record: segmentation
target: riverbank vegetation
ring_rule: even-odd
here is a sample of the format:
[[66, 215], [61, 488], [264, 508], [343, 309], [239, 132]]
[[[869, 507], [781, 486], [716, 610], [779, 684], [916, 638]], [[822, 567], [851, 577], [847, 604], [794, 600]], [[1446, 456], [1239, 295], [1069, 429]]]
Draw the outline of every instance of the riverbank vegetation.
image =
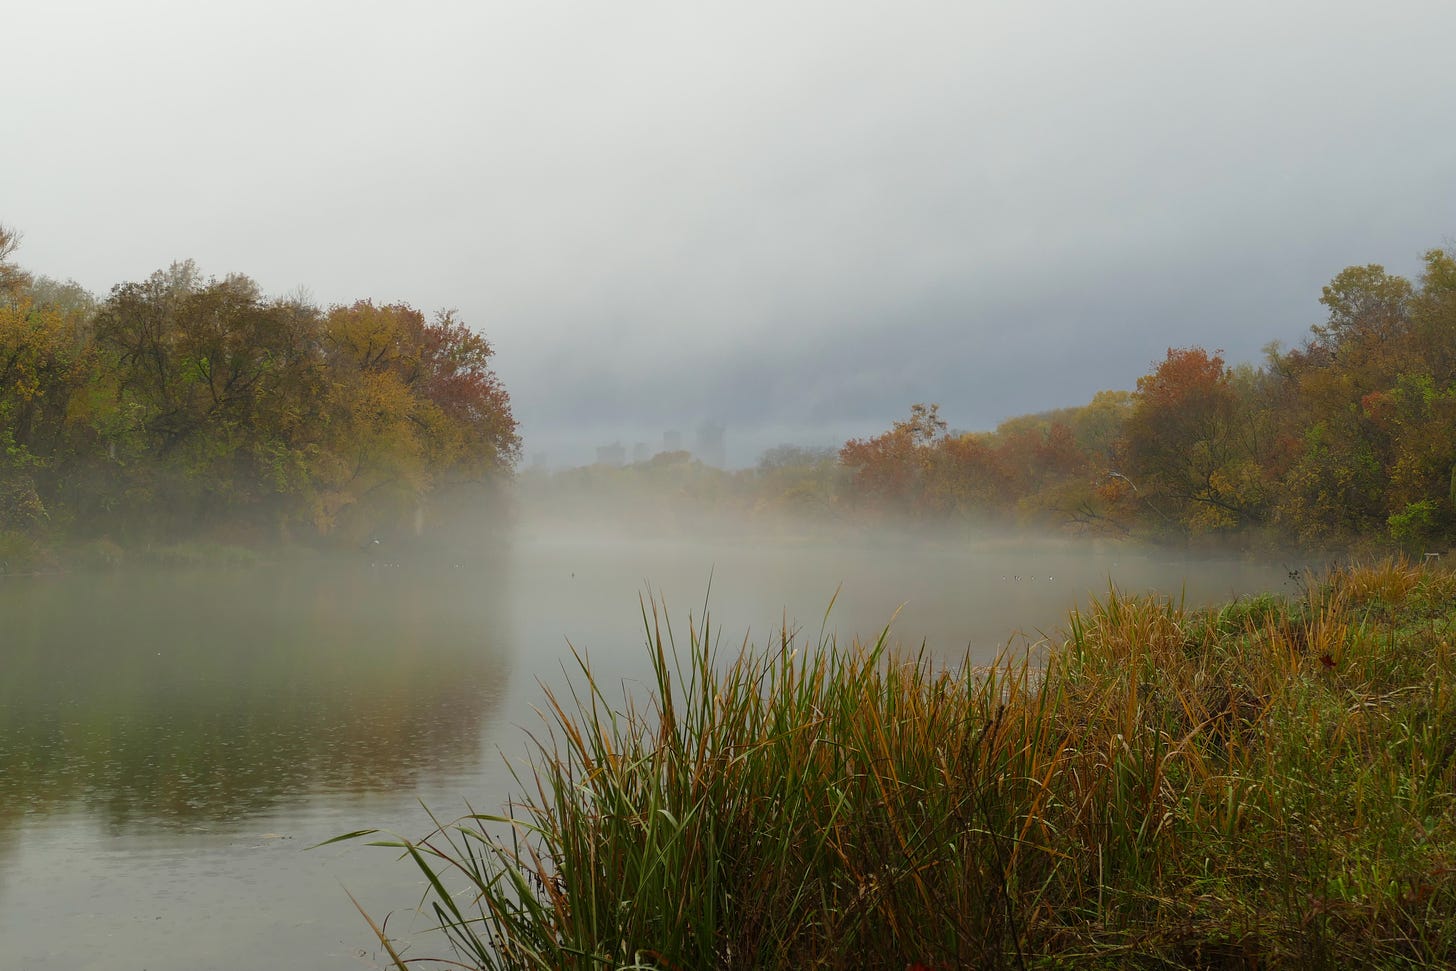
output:
[[419, 841], [394, 841], [426, 874], [429, 905], [465, 967], [586, 968], [1314, 967], [1452, 965], [1456, 949], [1456, 575], [1390, 562], [1331, 573], [1294, 602], [1264, 596], [1196, 612], [1164, 599], [1109, 596], [1071, 619], [1066, 637], [1042, 657], [1009, 654], [990, 667], [944, 666], [886, 643], [808, 642], [790, 629], [762, 648], [725, 646], [704, 619], [680, 632], [654, 604], [644, 614], [654, 680], [649, 694], [615, 698], [583, 658], [571, 689], [549, 698], [520, 801], [501, 815], [471, 815]]
[[1456, 251], [1430, 250], [1416, 284], [1373, 265], [1346, 268], [1325, 287], [1320, 299], [1328, 314], [1301, 346], [1287, 351], [1270, 344], [1263, 366], [1232, 366], [1205, 348], [1171, 348], [1131, 393], [1103, 392], [1086, 406], [1015, 419], [987, 435], [951, 435], [934, 407], [917, 406], [886, 434], [845, 444], [838, 457], [849, 473], [846, 502], [865, 512], [930, 517], [996, 510], [1096, 533], [1326, 549], [1383, 544], [1413, 553], [1449, 549], [1456, 534]]
[[639, 518], [699, 520], [692, 510], [732, 508], [754, 518], [858, 527], [888, 525], [980, 533], [1010, 527], [1191, 546], [1269, 549], [1445, 551], [1456, 541], [1456, 251], [1431, 250], [1414, 283], [1374, 265], [1345, 268], [1322, 291], [1326, 316], [1299, 347], [1287, 350], [1271, 344], [1262, 363], [1230, 365], [1217, 350], [1171, 347], [1131, 391], [1102, 391], [1085, 405], [1008, 419], [990, 432], [958, 432], [935, 404], [918, 404], [884, 433], [846, 442], [838, 450], [785, 447], [767, 451], [756, 468], [732, 473], [705, 467], [681, 451], [620, 468], [601, 465], [549, 474], [527, 471], [525, 477], [546, 508], [569, 509], [574, 496], [636, 496]]
[[405, 304], [378, 305], [367, 300], [322, 309], [301, 297], [269, 297], [247, 276], [206, 277], [189, 260], [140, 281], [119, 284], [100, 301], [76, 284], [32, 277], [9, 260], [19, 235], [0, 226], [0, 560], [22, 565], [62, 542], [82, 546], [78, 560], [115, 558], [126, 546], [203, 540], [244, 546], [285, 542], [355, 545], [385, 531], [418, 529], [425, 512], [454, 504], [478, 509], [511, 472], [520, 448], [508, 396], [491, 369], [492, 346], [448, 311], [429, 318]]
[[[666, 452], [639, 463], [521, 474], [514, 494], [525, 509], [569, 517], [573, 509], [635, 526], [702, 525], [718, 516], [734, 531], [747, 519], [778, 529], [920, 527], [938, 536], [1024, 529], [1202, 547], [1422, 553], [1450, 550], [1456, 538], [1456, 251], [1432, 249], [1414, 282], [1371, 264], [1341, 270], [1320, 295], [1326, 318], [1293, 350], [1270, 344], [1263, 363], [1230, 365], [1216, 349], [1170, 347], [1132, 391], [1100, 391], [1085, 405], [1011, 418], [988, 432], [955, 431], [936, 404], [917, 404], [888, 430], [832, 448], [784, 446], [766, 451], [756, 467], [732, 472], [707, 467], [686, 452]], [[520, 443], [507, 394], [491, 369], [492, 345], [447, 311], [430, 319], [407, 305], [364, 302], [321, 308], [300, 297], [268, 297], [245, 275], [207, 278], [189, 261], [115, 288], [102, 300], [75, 284], [33, 277], [12, 261], [19, 235], [0, 226], [0, 562], [36, 561], [58, 543], [74, 547], [70, 562], [110, 562], [124, 551], [195, 541], [239, 548], [279, 542], [358, 546], [381, 533], [405, 533], [493, 503], [520, 456]]]

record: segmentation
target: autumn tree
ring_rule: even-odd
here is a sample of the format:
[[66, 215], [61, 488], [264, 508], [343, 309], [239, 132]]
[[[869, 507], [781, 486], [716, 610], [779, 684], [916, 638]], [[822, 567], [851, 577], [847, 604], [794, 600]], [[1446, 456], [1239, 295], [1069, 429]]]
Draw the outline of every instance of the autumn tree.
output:
[[1070, 492], [1085, 488], [1093, 462], [1065, 420], [1072, 410], [1010, 419], [990, 433], [949, 433], [936, 406], [916, 405], [907, 421], [898, 422], [884, 435], [849, 442], [840, 452], [841, 465], [851, 474], [846, 488], [852, 501], [862, 509], [911, 515], [923, 519], [1016, 520], [1060, 524], [1069, 518]]
[[508, 473], [519, 460], [521, 445], [516, 422], [509, 407], [509, 396], [489, 364], [494, 352], [488, 340], [459, 321], [453, 311], [444, 311], [422, 329], [419, 392], [449, 419], [457, 434], [456, 448], [445, 470], [456, 481], [478, 481]]
[[758, 496], [751, 509], [757, 513], [777, 512], [798, 516], [828, 514], [833, 507], [840, 478], [837, 449], [783, 444], [764, 451], [752, 473], [753, 489]]
[[851, 501], [862, 507], [882, 513], [913, 514], [923, 509], [935, 445], [946, 433], [948, 425], [939, 415], [939, 404], [914, 404], [909, 419], [895, 422], [889, 431], [871, 438], [850, 440], [840, 450], [840, 463], [850, 474], [849, 486]]
[[83, 391], [96, 380], [96, 363], [88, 343], [86, 326], [93, 301], [79, 286], [35, 279], [11, 262], [20, 235], [0, 225], [0, 530], [31, 530], [56, 526], [75, 512], [66, 505], [63, 486], [74, 474], [78, 456], [93, 449], [85, 433], [88, 397]]
[[17, 231], [0, 223], [0, 301], [16, 300], [21, 290], [29, 281], [29, 275], [13, 261], [13, 255], [19, 247], [22, 235]]
[[320, 488], [315, 493], [314, 525], [325, 532], [334, 528], [344, 510], [368, 506], [418, 514], [425, 496], [443, 489], [490, 483], [511, 472], [519, 456], [520, 444], [507, 393], [490, 367], [493, 350], [488, 341], [446, 311], [429, 323], [420, 312], [404, 304], [381, 305], [362, 301], [332, 308], [323, 320], [322, 340], [327, 368], [327, 443], [317, 467]]
[[1448, 528], [1453, 514], [1449, 493], [1453, 433], [1452, 364], [1456, 357], [1456, 322], [1449, 317], [1451, 265], [1450, 254], [1432, 250], [1419, 288], [1375, 265], [1346, 268], [1324, 289], [1321, 299], [1328, 319], [1310, 328], [1313, 335], [1303, 346], [1277, 358], [1278, 371], [1286, 383], [1285, 434], [1297, 440], [1297, 455], [1282, 478], [1277, 512], [1281, 525], [1308, 543], [1331, 545], [1385, 532], [1410, 545]]
[[1008, 472], [997, 449], [994, 435], [971, 433], [943, 435], [923, 456], [924, 477], [920, 506], [921, 514], [944, 519], [948, 517], [981, 519], [1005, 506], [1014, 489], [1012, 477]]
[[141, 282], [118, 285], [96, 311], [94, 329], [97, 345], [113, 362], [121, 405], [140, 413], [150, 462], [137, 470], [137, 498], [159, 517], [184, 529], [246, 515], [275, 520], [284, 514], [290, 497], [305, 485], [304, 462], [317, 396], [317, 312], [300, 302], [266, 298], [252, 279], [239, 275], [205, 280], [191, 262], [175, 264]]
[[447, 312], [430, 321], [404, 304], [377, 307], [366, 301], [322, 312], [302, 298], [270, 298], [246, 275], [206, 278], [191, 261], [175, 263], [142, 281], [119, 284], [99, 303], [76, 283], [33, 277], [13, 263], [19, 233], [0, 225], [0, 530], [53, 528], [160, 536], [236, 523], [252, 530], [334, 532], [340, 509], [349, 508], [360, 530], [420, 509], [423, 499], [452, 488], [493, 487], [512, 472], [521, 447], [506, 392], [490, 367], [490, 342]]
[[1456, 379], [1456, 249], [1433, 249], [1424, 254], [1424, 267], [1418, 292], [1411, 299], [1408, 306], [1412, 339], [1419, 359], [1429, 368], [1434, 380], [1445, 385]]
[[99, 344], [115, 354], [125, 390], [144, 403], [149, 411], [149, 426], [162, 453], [169, 452], [206, 428], [211, 434], [245, 432], [258, 406], [267, 407], [297, 390], [291, 384], [313, 361], [314, 311], [296, 303], [265, 299], [252, 279], [236, 274], [220, 280], [202, 280], [195, 266], [188, 261], [155, 273], [147, 281], [116, 286], [97, 314], [95, 330]]
[[43, 486], [37, 481], [52, 465], [63, 434], [64, 410], [77, 370], [77, 350], [59, 313], [36, 308], [28, 300], [0, 303], [0, 529], [29, 529], [50, 517]]
[[1406, 335], [1410, 322], [1410, 304], [1414, 291], [1409, 281], [1401, 277], [1388, 274], [1381, 265], [1371, 264], [1345, 269], [1323, 288], [1320, 301], [1328, 310], [1326, 322], [1311, 327], [1317, 344], [1336, 354], [1351, 357], [1375, 357], [1379, 366], [1382, 349], [1389, 353]]
[[1169, 350], [1164, 360], [1149, 374], [1139, 379], [1133, 407], [1125, 425], [1126, 470], [1117, 470], [1165, 520], [1175, 520], [1191, 532], [1223, 531], [1263, 519], [1267, 496], [1256, 459], [1256, 417], [1236, 390], [1234, 376], [1220, 355], [1195, 347]]
[[1451, 536], [1456, 525], [1456, 408], [1456, 256], [1447, 251], [1433, 250], [1425, 254], [1425, 267], [1417, 288], [1406, 302], [1405, 348], [1400, 372], [1387, 380], [1391, 386], [1362, 397], [1362, 409], [1376, 432], [1383, 437], [1386, 457], [1385, 522], [1394, 541], [1416, 553]]
[[1077, 446], [1087, 457], [1088, 461], [1106, 468], [1114, 467], [1123, 437], [1125, 425], [1134, 405], [1134, 393], [1124, 390], [1104, 390], [1096, 392], [1089, 404], [1069, 410], [1062, 420], [1071, 430]]
[[117, 286], [95, 313], [95, 340], [115, 372], [118, 402], [139, 414], [150, 461], [137, 464], [131, 494], [160, 518], [188, 527], [241, 517], [270, 528], [333, 534], [347, 517], [350, 535], [419, 514], [424, 500], [444, 488], [495, 482], [511, 472], [520, 450], [508, 396], [490, 367], [491, 346], [448, 312], [429, 322], [411, 307], [360, 302], [322, 312], [300, 299], [267, 298], [249, 277], [203, 278], [191, 262], [175, 264], [143, 281]]

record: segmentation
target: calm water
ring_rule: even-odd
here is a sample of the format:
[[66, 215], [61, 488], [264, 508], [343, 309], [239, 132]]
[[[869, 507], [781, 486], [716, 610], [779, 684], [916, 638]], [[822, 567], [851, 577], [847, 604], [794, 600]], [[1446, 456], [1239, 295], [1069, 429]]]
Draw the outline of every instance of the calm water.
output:
[[[676, 623], [699, 617], [706, 597], [725, 642], [763, 641], [787, 619], [816, 635], [837, 588], [829, 630], [872, 637], [895, 615], [894, 637], [944, 655], [990, 657], [1018, 631], [1053, 630], [1077, 601], [1115, 581], [1126, 590], [1162, 589], [1198, 602], [1285, 586], [1285, 565], [1171, 560], [1115, 550], [1069, 553], [1063, 548], [948, 550], [865, 542], [851, 548], [762, 542], [701, 546], [524, 533], [498, 568], [342, 563], [236, 570], [7, 578], [0, 581], [0, 944], [4, 966], [21, 969], [357, 969], [384, 965], [345, 888], [398, 936], [429, 925], [410, 910], [422, 892], [413, 870], [385, 850], [352, 844], [305, 848], [342, 832], [377, 826], [419, 837], [429, 829], [420, 801], [443, 815], [497, 810], [512, 790], [505, 759], [524, 753], [523, 729], [535, 727], [541, 680], [560, 681], [570, 642], [588, 651], [598, 670], [631, 686], [642, 667], [638, 595], [649, 585], [667, 600]], [[410, 956], [440, 953], [442, 941], [417, 938]]]

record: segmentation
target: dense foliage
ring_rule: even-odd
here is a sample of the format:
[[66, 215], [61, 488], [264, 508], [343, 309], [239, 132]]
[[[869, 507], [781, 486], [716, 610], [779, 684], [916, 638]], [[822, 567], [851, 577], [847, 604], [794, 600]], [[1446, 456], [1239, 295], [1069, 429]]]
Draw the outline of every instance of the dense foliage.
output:
[[534, 497], [558, 512], [587, 497], [619, 497], [639, 519], [689, 521], [699, 530], [704, 508], [730, 509], [779, 524], [814, 521], [856, 528], [877, 524], [922, 524], [941, 534], [958, 521], [975, 530], [1025, 526], [1165, 542], [1341, 550], [1386, 547], [1417, 553], [1449, 550], [1456, 539], [1456, 251], [1431, 250], [1416, 284], [1372, 265], [1346, 268], [1322, 292], [1327, 317], [1301, 346], [1286, 351], [1271, 343], [1263, 364], [1230, 366], [1218, 351], [1171, 347], [1132, 391], [1101, 391], [1086, 405], [1012, 418], [988, 432], [954, 432], [936, 404], [917, 404], [887, 431], [828, 450], [783, 446], [766, 452], [756, 468], [731, 472], [707, 468], [679, 451], [620, 468], [601, 465], [555, 473], [529, 472]]
[[[1178, 543], [1295, 544], [1322, 549], [1387, 546], [1415, 553], [1448, 550], [1456, 539], [1456, 251], [1430, 250], [1414, 283], [1374, 265], [1345, 268], [1323, 291], [1324, 319], [1296, 349], [1271, 344], [1261, 365], [1233, 365], [1202, 347], [1170, 348], [1132, 391], [1101, 391], [1086, 405], [1013, 418], [989, 432], [954, 432], [935, 404], [917, 404], [887, 431], [831, 450], [781, 446], [750, 470], [709, 469], [684, 452], [663, 453], [642, 464], [526, 473], [522, 498], [562, 515], [577, 505], [589, 516], [614, 499], [624, 521], [702, 522], [707, 509], [780, 523], [1028, 525]], [[512, 469], [521, 449], [506, 393], [490, 368], [491, 345], [447, 312], [430, 321], [409, 306], [361, 303], [322, 309], [301, 300], [266, 297], [246, 276], [204, 279], [190, 262], [117, 287], [99, 303], [79, 286], [29, 277], [10, 260], [18, 237], [0, 227], [0, 547], [47, 535], [116, 538], [216, 533], [354, 542], [409, 521], [472, 486], [495, 484]]]
[[1384, 541], [1414, 552], [1449, 548], [1456, 537], [1456, 252], [1431, 250], [1418, 285], [1374, 265], [1348, 268], [1336, 276], [1320, 297], [1329, 314], [1302, 346], [1286, 352], [1271, 344], [1263, 367], [1230, 367], [1219, 354], [1199, 347], [1170, 349], [1132, 393], [1104, 392], [1084, 406], [1010, 420], [989, 434], [949, 434], [934, 405], [914, 407], [911, 417], [881, 435], [845, 444], [839, 458], [850, 475], [840, 498], [858, 514], [926, 517], [998, 514], [1121, 534], [1133, 532], [1168, 539], [1220, 536], [1327, 547]]
[[463, 492], [489, 489], [512, 471], [520, 446], [507, 394], [490, 367], [491, 345], [448, 312], [429, 320], [408, 305], [361, 302], [322, 310], [301, 299], [268, 297], [245, 275], [205, 279], [192, 262], [178, 263], [141, 281], [119, 284], [99, 303], [78, 285], [31, 278], [8, 259], [18, 237], [0, 226], [0, 537], [11, 546], [48, 538], [171, 539], [202, 534], [247, 540], [285, 538], [356, 542], [378, 531], [417, 524], [426, 508]]

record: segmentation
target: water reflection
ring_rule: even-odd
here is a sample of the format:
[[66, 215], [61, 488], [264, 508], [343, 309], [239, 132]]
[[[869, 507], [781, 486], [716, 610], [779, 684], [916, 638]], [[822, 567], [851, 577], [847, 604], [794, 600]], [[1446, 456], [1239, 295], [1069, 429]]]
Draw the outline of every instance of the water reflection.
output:
[[560, 685], [567, 640], [588, 652], [606, 690], [645, 691], [642, 621], [636, 599], [647, 585], [667, 602], [680, 640], [708, 602], [727, 651], [742, 641], [769, 645], [781, 623], [799, 624], [812, 640], [836, 589], [843, 590], [826, 627], [845, 643], [856, 634], [872, 638], [895, 615], [894, 638], [946, 658], [989, 659], [1016, 631], [1053, 630], [1069, 608], [1115, 581], [1122, 589], [1185, 592], [1191, 602], [1279, 587], [1284, 571], [1270, 564], [1177, 561], [1054, 544], [1007, 548], [901, 543], [869, 537], [848, 545], [742, 536], [714, 544], [542, 530], [515, 543], [508, 571], [327, 564], [312, 568], [7, 579], [0, 586], [0, 890], [0, 937], [26, 968], [110, 968], [120, 953], [142, 955], [151, 971], [259, 967], [355, 968], [371, 939], [340, 883], [377, 915], [418, 900], [417, 873], [374, 851], [346, 843], [304, 853], [304, 846], [371, 825], [419, 836], [429, 828], [417, 799], [444, 813], [497, 810], [518, 787], [498, 753], [519, 756], [543, 693], [536, 679]]
[[353, 568], [254, 570], [219, 576], [174, 574], [33, 578], [0, 586], [0, 616], [5, 666], [0, 697], [0, 855], [6, 854], [4, 830], [22, 815], [81, 810], [116, 833], [138, 825], [209, 828], [275, 808], [283, 801], [326, 790], [369, 791], [414, 790], [423, 777], [468, 774], [478, 767], [481, 726], [500, 699], [511, 668], [498, 578], [479, 572], [385, 571]]

